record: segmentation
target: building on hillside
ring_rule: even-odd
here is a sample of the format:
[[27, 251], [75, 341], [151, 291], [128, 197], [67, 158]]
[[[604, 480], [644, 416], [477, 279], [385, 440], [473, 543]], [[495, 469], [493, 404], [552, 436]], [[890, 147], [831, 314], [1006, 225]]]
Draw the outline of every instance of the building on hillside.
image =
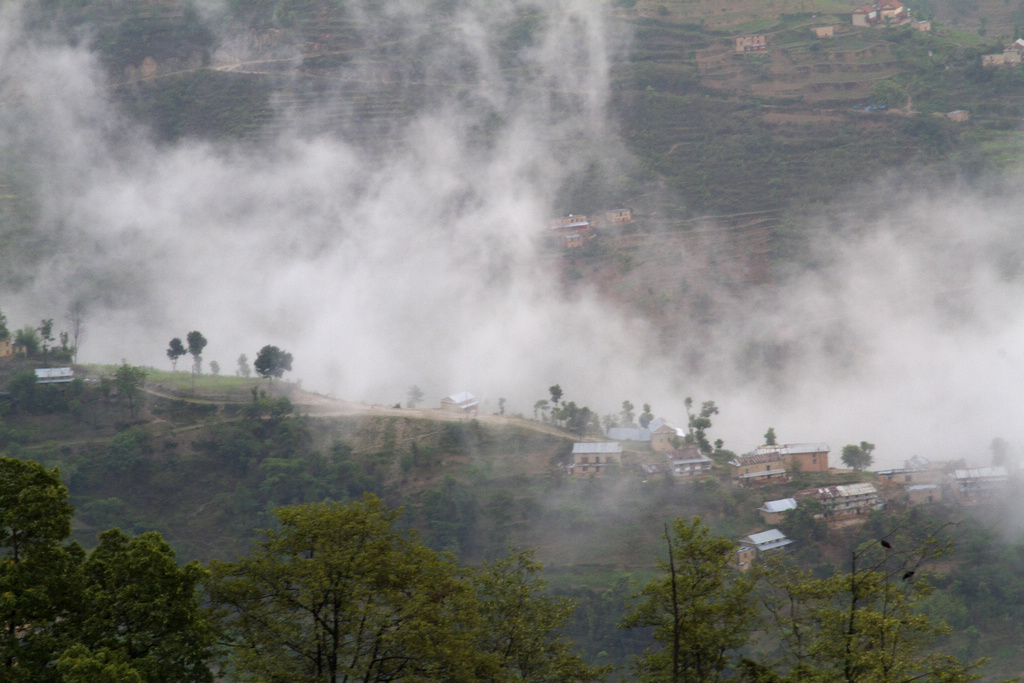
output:
[[907, 503], [912, 504], [924, 504], [942, 501], [942, 488], [937, 484], [917, 484], [907, 486], [903, 489]]
[[0, 339], [0, 358], [10, 357], [10, 356], [14, 355], [14, 348], [13, 341], [9, 338], [5, 339]]
[[[907, 486], [921, 484], [934, 484], [940, 482], [943, 476], [941, 470], [916, 466], [884, 470], [874, 472], [884, 486], [896, 485]], [[910, 460], [905, 464], [910, 464]]]
[[880, 509], [885, 505], [878, 495], [877, 489], [870, 483], [853, 484], [822, 487], [800, 491], [795, 494], [795, 499], [811, 498], [822, 503], [825, 509], [824, 518], [843, 518], [864, 515], [873, 510]]
[[931, 32], [932, 28], [932, 24], [930, 20], [922, 20], [914, 22], [914, 28], [921, 32]]
[[801, 444], [767, 445], [757, 447], [753, 453], [764, 454], [777, 454], [785, 460], [787, 469], [808, 472], [825, 472], [829, 471], [828, 456], [831, 448], [826, 443], [805, 443]]
[[441, 400], [440, 408], [444, 411], [469, 415], [476, 415], [479, 410], [479, 402], [471, 393], [463, 391], [446, 397]]
[[74, 378], [73, 368], [67, 367], [58, 368], [36, 369], [35, 374], [37, 384], [63, 384], [70, 383]]
[[609, 439], [619, 441], [626, 441], [651, 442], [651, 434], [649, 429], [643, 428], [619, 427], [612, 427], [607, 430], [606, 435]]
[[1009, 479], [1006, 469], [1000, 465], [980, 468], [959, 469], [950, 475], [956, 497], [962, 504], [969, 505], [990, 502], [1000, 497], [1008, 491], [1009, 485]]
[[763, 532], [752, 534], [744, 538], [740, 539], [735, 561], [737, 568], [743, 571], [749, 570], [755, 560], [759, 557], [787, 551], [794, 542], [777, 529], [771, 529]]
[[748, 485], [784, 479], [786, 475], [786, 462], [784, 456], [774, 451], [759, 453], [755, 452], [737, 457], [729, 462], [731, 476], [734, 484], [741, 485]]
[[866, 5], [857, 8], [852, 13], [852, 25], [859, 27], [870, 27], [875, 25], [880, 21], [878, 9], [871, 5]]
[[667, 452], [667, 459], [672, 472], [676, 477], [693, 477], [712, 473], [713, 465], [713, 460], [702, 453], [696, 444], [689, 444]]
[[650, 433], [651, 445], [652, 449], [658, 451], [670, 451], [681, 446], [687, 434], [684, 430], [675, 427], [663, 418], [657, 418], [648, 425], [648, 429]]
[[1022, 56], [1021, 53], [1013, 49], [1005, 49], [1002, 54], [1003, 58], [1002, 63], [1006, 65], [1013, 65], [1020, 64], [1022, 60]]
[[588, 217], [584, 215], [569, 214], [569, 215], [548, 220], [548, 228], [554, 229], [558, 228], [562, 228], [583, 223], [588, 223]]
[[811, 27], [812, 32], [817, 39], [834, 37], [835, 30], [835, 26], [832, 25], [828, 26]]
[[578, 442], [573, 445], [572, 455], [573, 461], [567, 468], [569, 475], [586, 475], [603, 476], [606, 467], [613, 464], [621, 465], [622, 446], [616, 442]]
[[1004, 56], [1002, 52], [997, 54], [991, 54], [981, 55], [981, 62], [983, 67], [993, 67], [1002, 66], [1004, 63]]
[[763, 33], [758, 35], [738, 36], [734, 37], [735, 53], [741, 53], [765, 51], [767, 46], [766, 41], [766, 37]]
[[584, 245], [585, 236], [581, 233], [572, 233], [564, 236], [564, 245], [566, 249], [573, 249], [582, 248]]
[[770, 501], [767, 501], [757, 510], [766, 524], [773, 525], [781, 523], [783, 520], [786, 512], [796, 509], [798, 505], [796, 499], [792, 498], [788, 498]]
[[609, 224], [616, 225], [632, 223], [631, 210], [627, 208], [621, 208], [608, 211], [605, 214], [605, 219]]
[[899, 0], [883, 0], [876, 4], [881, 21], [886, 22], [897, 22], [908, 17], [908, 11], [905, 5]]

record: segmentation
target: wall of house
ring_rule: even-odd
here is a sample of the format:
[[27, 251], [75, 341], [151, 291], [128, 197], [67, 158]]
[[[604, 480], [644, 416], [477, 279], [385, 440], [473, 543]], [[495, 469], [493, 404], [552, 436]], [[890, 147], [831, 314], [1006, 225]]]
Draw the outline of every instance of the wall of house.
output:
[[787, 463], [790, 469], [799, 469], [805, 472], [827, 472], [829, 468], [828, 461], [828, 452], [820, 452], [816, 453], [806, 453], [790, 454], [787, 458]]

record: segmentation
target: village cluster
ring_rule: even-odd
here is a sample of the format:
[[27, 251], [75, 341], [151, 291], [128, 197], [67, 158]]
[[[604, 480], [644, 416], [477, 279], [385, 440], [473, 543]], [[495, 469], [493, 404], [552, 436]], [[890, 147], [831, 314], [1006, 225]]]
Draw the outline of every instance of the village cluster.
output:
[[[888, 505], [920, 505], [952, 500], [968, 506], [990, 503], [1006, 493], [1011, 482], [1006, 467], [955, 468], [944, 462], [933, 462], [915, 455], [900, 468], [873, 472], [877, 484], [868, 482], [825, 486], [805, 489], [783, 499], [765, 499], [758, 511], [765, 526], [771, 527], [781, 522], [788, 511], [795, 510], [802, 499], [812, 499], [821, 504], [821, 512], [815, 516], [832, 526], [847, 526], [862, 521], [870, 511], [882, 509]], [[645, 480], [658, 476], [689, 480], [718, 476], [718, 465], [695, 444], [684, 443], [688, 432], [659, 417], [650, 422], [647, 427], [609, 427], [604, 441], [581, 441], [573, 444], [571, 459], [564, 467], [567, 475], [577, 477], [603, 477], [609, 472], [635, 468]], [[763, 445], [728, 462], [730, 483], [738, 487], [758, 488], [789, 481], [796, 472], [827, 474], [836, 470], [830, 469], [830, 446], [825, 443], [796, 443], [777, 445]], [[734, 564], [745, 571], [757, 557], [791, 550], [795, 542], [775, 527], [740, 538]], [[443, 398], [440, 409], [472, 416], [478, 413], [479, 401], [468, 391]], [[623, 441], [632, 444], [628, 450], [623, 448]]]
[[1019, 38], [1000, 53], [981, 55], [982, 67], [1014, 66], [1021, 64], [1024, 59], [1024, 39]]
[[600, 225], [625, 225], [633, 222], [632, 211], [627, 208], [620, 208], [589, 216], [573, 214], [548, 220], [546, 234], [548, 238], [559, 243], [567, 249], [576, 249], [581, 248], [595, 237], [593, 228]]

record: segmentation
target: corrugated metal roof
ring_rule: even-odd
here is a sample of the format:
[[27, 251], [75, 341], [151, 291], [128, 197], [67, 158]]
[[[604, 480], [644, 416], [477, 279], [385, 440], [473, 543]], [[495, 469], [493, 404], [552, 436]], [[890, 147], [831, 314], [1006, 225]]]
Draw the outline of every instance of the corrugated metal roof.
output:
[[34, 370], [35, 375], [37, 382], [41, 384], [69, 382], [74, 378], [74, 373], [72, 368], [68, 367], [54, 368], [38, 369]]
[[446, 397], [441, 402], [463, 403], [475, 400], [475, 396], [467, 391], [463, 391]]
[[819, 500], [826, 500], [864, 495], [868, 495], [877, 494], [877, 490], [871, 483], [859, 483], [857, 484], [831, 486], [805, 490], [798, 493], [797, 495], [814, 497]]
[[771, 529], [769, 530], [749, 535], [743, 540], [755, 545], [760, 545], [775, 542], [786, 539], [785, 534], [777, 529]]
[[913, 491], [934, 489], [938, 489], [940, 487], [936, 484], [919, 484], [913, 485], [906, 486], [904, 490], [909, 491]]
[[1005, 468], [1001, 466], [990, 466], [990, 467], [959, 469], [954, 472], [954, 478], [959, 480], [970, 479], [980, 479], [1005, 478], [1008, 476]]
[[614, 454], [622, 453], [621, 445], [617, 442], [578, 442], [573, 444], [572, 454], [603, 454], [607, 453]]
[[769, 463], [782, 461], [784, 456], [774, 451], [765, 453], [755, 452], [739, 456], [729, 463], [738, 466], [744, 466]]
[[779, 513], [798, 508], [797, 507], [797, 501], [793, 498], [789, 498], [771, 501], [766, 501], [760, 509], [766, 512], [773, 513]]
[[634, 428], [612, 427], [607, 430], [606, 436], [611, 439], [623, 441], [637, 441], [646, 442], [651, 440], [650, 429]]
[[785, 455], [808, 453], [828, 453], [830, 449], [827, 443], [803, 443], [801, 444], [793, 444], [775, 445], [771, 446], [765, 445], [760, 446], [755, 449], [754, 453], [761, 453], [776, 452]]

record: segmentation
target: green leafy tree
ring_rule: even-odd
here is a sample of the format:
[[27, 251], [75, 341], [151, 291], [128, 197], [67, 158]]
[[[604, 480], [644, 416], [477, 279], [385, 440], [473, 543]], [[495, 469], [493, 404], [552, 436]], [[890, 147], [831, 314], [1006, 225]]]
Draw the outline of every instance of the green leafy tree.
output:
[[176, 364], [179, 358], [187, 354], [187, 351], [180, 338], [175, 337], [171, 339], [166, 354], [169, 359], [172, 363], [172, 371], [176, 371]]
[[586, 664], [561, 635], [574, 610], [574, 604], [570, 599], [544, 596], [546, 586], [540, 574], [542, 567], [535, 559], [533, 551], [521, 551], [499, 561], [485, 565], [479, 570], [472, 573], [472, 584], [479, 602], [477, 608], [482, 626], [476, 646], [482, 651], [497, 658], [501, 674], [491, 679], [505, 681], [561, 682], [568, 683], [601, 680], [611, 670], [606, 667], [593, 667]]
[[549, 393], [551, 397], [551, 402], [554, 408], [557, 408], [560, 401], [563, 395], [563, 392], [560, 385], [556, 384], [549, 387]]
[[773, 427], [769, 427], [767, 431], [764, 436], [765, 441], [765, 445], [772, 446], [776, 445], [776, 436], [775, 431]]
[[536, 401], [533, 407], [534, 413], [534, 419], [538, 420], [538, 415], [541, 420], [546, 421], [547, 419], [547, 411], [550, 403], [545, 399]]
[[711, 417], [720, 412], [713, 401], [706, 401], [702, 403], [700, 412], [696, 415], [691, 412], [692, 400], [688, 397], [684, 402], [687, 411], [689, 432], [686, 437], [686, 442], [698, 445], [702, 453], [711, 454], [714, 450], [706, 435], [706, 431], [712, 427]]
[[278, 378], [282, 377], [283, 373], [291, 370], [293, 358], [291, 354], [276, 347], [277, 346], [267, 345], [261, 348], [253, 364], [256, 371], [260, 376], [269, 379], [271, 386], [273, 378]]
[[650, 423], [654, 418], [650, 404], [646, 403], [643, 406], [643, 411], [639, 417], [638, 420], [640, 427], [646, 429]]
[[237, 365], [236, 376], [248, 378], [251, 374], [251, 369], [248, 363], [248, 359], [245, 353], [241, 353], [237, 361]]
[[66, 547], [61, 544], [70, 535], [72, 510], [66, 488], [61, 482], [58, 470], [48, 470], [34, 462], [0, 456], [0, 618], [3, 624], [0, 639], [0, 680], [33, 682], [58, 680], [49, 664], [56, 649], [62, 649], [61, 628], [76, 603], [78, 593], [74, 570], [82, 555], [78, 546]]
[[76, 641], [87, 646], [90, 652], [107, 652], [115, 655], [107, 661], [121, 668], [130, 667], [145, 683], [214, 681], [214, 677], [209, 665], [213, 658], [218, 634], [210, 615], [202, 606], [199, 588], [207, 573], [197, 561], [178, 567], [174, 552], [158, 533], [150, 532], [131, 537], [114, 528], [100, 534], [100, 542], [84, 563], [84, 609], [68, 621]]
[[635, 414], [635, 406], [630, 401], [626, 400], [622, 402], [622, 405], [620, 415], [622, 422], [625, 427], [631, 427], [635, 426], [634, 420]]
[[210, 370], [211, 374], [215, 376], [219, 375], [220, 368], [219, 364], [216, 360], [210, 361]]
[[39, 335], [42, 342], [43, 357], [44, 367], [48, 362], [48, 357], [49, 345], [54, 341], [53, 332], [53, 319], [43, 319], [38, 329]]
[[423, 391], [416, 385], [413, 385], [409, 390], [407, 397], [407, 406], [412, 409], [415, 409], [419, 403], [423, 401], [424, 395]]
[[145, 369], [141, 367], [136, 367], [123, 363], [117, 370], [115, 374], [115, 383], [119, 401], [127, 400], [130, 417], [133, 421], [136, 416], [136, 410], [142, 403], [144, 396], [143, 392], [146, 375]]
[[785, 682], [810, 681], [860, 683], [902, 683], [919, 680], [934, 683], [958, 683], [978, 679], [977, 669], [985, 663], [982, 659], [969, 664], [935, 649], [939, 638], [950, 632], [948, 627], [929, 618], [919, 607], [934, 592], [925, 572], [927, 563], [948, 553], [951, 545], [931, 535], [916, 540], [900, 529], [880, 539], [874, 538], [859, 543], [851, 552], [849, 572], [837, 572], [823, 579], [795, 568], [776, 556], [767, 563], [762, 598], [769, 614], [769, 630], [781, 645], [774, 669], [782, 674], [774, 680]]
[[39, 352], [41, 341], [36, 328], [29, 325], [17, 331], [15, 337], [15, 344], [24, 348], [26, 356], [30, 358]]
[[619, 623], [623, 628], [652, 627], [656, 644], [635, 659], [633, 668], [639, 680], [701, 683], [722, 680], [738, 649], [745, 644], [756, 617], [756, 603], [752, 598], [754, 579], [737, 573], [729, 564], [736, 548], [733, 542], [713, 535], [696, 516], [689, 521], [678, 518], [672, 523], [671, 534], [666, 524], [665, 537], [668, 547], [668, 558], [657, 560], [662, 576], [652, 579], [643, 589], [638, 606]]
[[212, 599], [225, 610], [234, 640], [233, 673], [235, 680], [296, 682], [426, 680], [487, 680], [494, 658], [483, 658], [473, 643], [478, 637], [470, 585], [449, 559], [425, 548], [413, 535], [396, 530], [397, 512], [387, 510], [381, 500], [367, 494], [362, 501], [345, 506], [329, 503], [280, 508], [275, 513], [281, 528], [264, 531], [253, 554], [234, 563], [213, 562]]
[[0, 310], [0, 341], [6, 340], [10, 339], [10, 333], [9, 329], [7, 325], [7, 319], [5, 315]]
[[186, 340], [189, 354], [193, 357], [193, 363], [192, 370], [193, 376], [202, 373], [202, 353], [208, 342], [204, 336], [198, 331], [192, 331], [187, 334]]
[[872, 464], [873, 460], [872, 453], [876, 446], [863, 440], [859, 445], [851, 444], [844, 446], [841, 453], [841, 461], [848, 467], [857, 470], [864, 470]]

